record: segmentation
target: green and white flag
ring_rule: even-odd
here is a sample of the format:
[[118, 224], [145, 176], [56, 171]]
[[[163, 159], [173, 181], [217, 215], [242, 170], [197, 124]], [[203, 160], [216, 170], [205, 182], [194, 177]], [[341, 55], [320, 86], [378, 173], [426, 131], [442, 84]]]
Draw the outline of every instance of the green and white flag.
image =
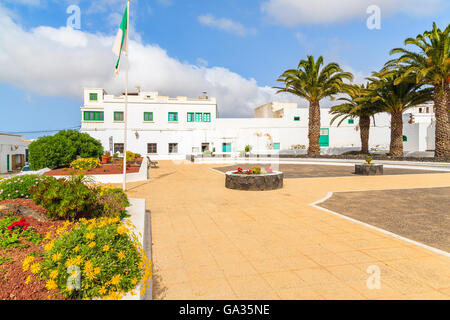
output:
[[115, 68], [115, 76], [117, 76], [119, 72], [122, 52], [123, 52], [127, 53], [128, 45], [128, 34], [127, 36], [128, 28], [128, 8], [126, 8], [123, 16], [121, 24], [114, 43], [112, 51], [118, 56], [118, 57]]

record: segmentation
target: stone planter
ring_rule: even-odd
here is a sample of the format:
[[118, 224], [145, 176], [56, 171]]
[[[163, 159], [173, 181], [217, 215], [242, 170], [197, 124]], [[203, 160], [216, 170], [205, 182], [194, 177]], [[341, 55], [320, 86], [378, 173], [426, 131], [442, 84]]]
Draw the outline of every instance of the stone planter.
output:
[[370, 164], [372, 165], [366, 164], [355, 164], [355, 174], [360, 175], [365, 175], [369, 176], [374, 175], [383, 175], [383, 165], [379, 164]]
[[284, 176], [282, 172], [276, 171], [272, 173], [262, 174], [257, 175], [237, 174], [232, 173], [236, 171], [230, 171], [226, 173], [226, 179], [225, 186], [229, 189], [251, 191], [261, 191], [281, 189], [283, 186], [283, 180]]

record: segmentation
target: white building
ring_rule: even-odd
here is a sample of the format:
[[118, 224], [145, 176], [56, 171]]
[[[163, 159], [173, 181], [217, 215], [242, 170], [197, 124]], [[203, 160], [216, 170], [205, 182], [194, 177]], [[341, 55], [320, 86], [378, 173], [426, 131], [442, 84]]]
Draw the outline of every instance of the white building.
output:
[[0, 133], [0, 173], [6, 173], [11, 171], [20, 169], [24, 166], [26, 161], [28, 161], [28, 149], [29, 140], [24, 139], [22, 135], [17, 135], [2, 133]]
[[[251, 145], [253, 153], [292, 153], [294, 149], [302, 148], [305, 153], [308, 143], [308, 108], [298, 108], [296, 103], [280, 102], [272, 102], [256, 108], [254, 118], [217, 118], [217, 99], [204, 95], [196, 99], [184, 97], [171, 98], [164, 96], [159, 96], [157, 92], [141, 92], [129, 94], [127, 149], [133, 152], [148, 155], [153, 159], [184, 159], [187, 154], [196, 154], [208, 150], [221, 154], [230, 154], [242, 152], [246, 145]], [[123, 153], [124, 103], [124, 96], [109, 95], [102, 89], [91, 89], [84, 90], [84, 104], [81, 108], [82, 125], [81, 132], [86, 132], [101, 142], [106, 151]], [[350, 119], [337, 127], [338, 121], [330, 125], [331, 116], [328, 109], [321, 109], [322, 128], [320, 142], [323, 154], [334, 154], [360, 149], [360, 135], [357, 119]], [[430, 129], [432, 115], [424, 116], [422, 125], [419, 123], [409, 124], [410, 115], [405, 113], [405, 151], [429, 151]], [[378, 114], [372, 124], [369, 143], [372, 150], [388, 150], [390, 139], [390, 116], [386, 114]]]

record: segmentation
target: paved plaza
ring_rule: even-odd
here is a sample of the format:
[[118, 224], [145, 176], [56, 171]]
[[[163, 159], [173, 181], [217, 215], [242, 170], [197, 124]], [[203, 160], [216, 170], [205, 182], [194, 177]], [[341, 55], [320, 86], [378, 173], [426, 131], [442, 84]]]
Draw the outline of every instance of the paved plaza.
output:
[[[229, 190], [224, 187], [224, 174], [212, 168], [228, 166], [216, 164], [194, 164], [186, 162], [160, 161], [160, 169], [151, 169], [149, 181], [128, 184], [128, 195], [133, 198], [146, 198], [147, 209], [151, 211], [152, 249], [154, 268], [154, 299], [365, 299], [450, 299], [450, 258], [444, 255], [310, 206], [315, 202], [325, 198], [331, 192], [373, 191], [427, 188], [431, 194], [434, 188], [450, 187], [450, 173], [401, 174], [369, 177], [355, 176], [286, 179], [282, 190], [259, 192]], [[381, 289], [368, 289], [368, 267], [380, 270]], [[448, 214], [448, 206], [437, 206], [437, 210]], [[349, 197], [348, 202], [357, 201], [361, 205], [361, 199], [353, 200]], [[414, 212], [415, 208], [412, 204], [409, 209]], [[428, 228], [425, 220], [423, 228]]]

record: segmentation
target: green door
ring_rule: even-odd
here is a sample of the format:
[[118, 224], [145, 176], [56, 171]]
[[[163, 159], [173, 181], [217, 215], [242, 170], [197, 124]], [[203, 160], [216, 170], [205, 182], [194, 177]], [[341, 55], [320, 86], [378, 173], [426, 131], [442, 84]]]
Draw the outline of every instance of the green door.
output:
[[10, 171], [10, 155], [7, 155], [7, 171]]
[[321, 147], [329, 147], [329, 129], [327, 128], [325, 128], [320, 130], [320, 136], [319, 143]]
[[231, 143], [223, 143], [223, 145], [222, 152], [225, 153], [230, 153], [231, 151]]

